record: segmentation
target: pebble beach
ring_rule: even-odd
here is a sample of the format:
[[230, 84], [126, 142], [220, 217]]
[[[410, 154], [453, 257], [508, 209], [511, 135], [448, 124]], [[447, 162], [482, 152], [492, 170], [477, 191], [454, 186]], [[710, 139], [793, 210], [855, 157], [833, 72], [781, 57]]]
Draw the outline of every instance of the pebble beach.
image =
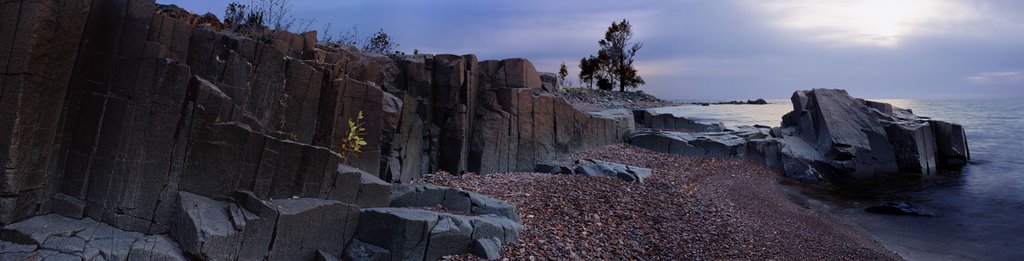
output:
[[[884, 247], [857, 227], [797, 203], [781, 184], [779, 172], [748, 160], [684, 157], [654, 152], [623, 144], [588, 150], [560, 160], [563, 165], [579, 159], [598, 159], [654, 169], [656, 174], [641, 184], [628, 182], [613, 178], [557, 174], [515, 173], [455, 176], [441, 172], [416, 182], [456, 187], [489, 195], [516, 204], [525, 229], [519, 236], [519, 242], [505, 246], [501, 251], [504, 260], [641, 260], [720, 259], [849, 260], [900, 260], [899, 256]], [[454, 260], [476, 260], [473, 255], [445, 257]]]

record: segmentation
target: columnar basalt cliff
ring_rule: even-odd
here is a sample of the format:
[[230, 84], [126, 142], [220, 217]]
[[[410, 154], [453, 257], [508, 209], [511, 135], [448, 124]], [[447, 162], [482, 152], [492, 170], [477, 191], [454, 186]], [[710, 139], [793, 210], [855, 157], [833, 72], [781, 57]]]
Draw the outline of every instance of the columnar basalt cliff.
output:
[[[529, 60], [478, 61], [474, 55], [379, 55], [360, 52], [352, 47], [317, 43], [316, 33], [273, 32], [271, 40], [259, 41], [224, 30], [217, 20], [146, 1], [74, 0], [0, 2], [0, 205], [0, 224], [11, 224], [0, 230], [0, 254], [66, 254], [101, 253], [107, 259], [123, 259], [135, 246], [152, 251], [174, 249], [174, 244], [144, 236], [171, 232], [186, 256], [201, 258], [312, 258], [314, 254], [339, 256], [359, 228], [360, 208], [388, 207], [391, 182], [404, 182], [434, 171], [489, 173], [532, 170], [537, 163], [552, 160], [557, 155], [622, 141], [634, 129], [632, 115], [618, 110], [588, 114], [574, 108], [556, 93], [543, 89], [540, 77]], [[98, 252], [66, 251], [43, 247], [43, 241], [66, 230], [43, 235], [32, 226], [54, 222], [86, 222], [92, 227], [125, 230], [126, 252], [102, 249]], [[337, 151], [348, 130], [346, 123], [363, 113], [367, 144], [362, 153], [341, 159]]]

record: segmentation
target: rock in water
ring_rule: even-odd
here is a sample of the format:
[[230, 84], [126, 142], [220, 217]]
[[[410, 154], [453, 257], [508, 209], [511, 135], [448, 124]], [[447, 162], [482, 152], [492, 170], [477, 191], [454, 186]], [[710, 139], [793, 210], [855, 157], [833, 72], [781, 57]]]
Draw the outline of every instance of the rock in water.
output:
[[865, 208], [865, 211], [878, 214], [897, 215], [924, 216], [936, 216], [931, 211], [924, 209], [906, 202], [889, 202], [884, 204]]
[[952, 168], [961, 167], [966, 164], [970, 158], [970, 155], [964, 129], [961, 125], [940, 121], [932, 120], [930, 123], [934, 132], [934, 137], [936, 140], [936, 162], [939, 167], [947, 167]]
[[810, 169], [825, 181], [843, 181], [871, 179], [880, 173], [897, 174], [928, 175], [936, 173], [939, 167], [962, 166], [969, 157], [966, 140], [960, 125], [936, 121], [914, 115], [908, 110], [894, 107], [890, 104], [852, 98], [845, 90], [827, 89], [816, 89], [808, 91], [797, 91], [792, 95], [793, 111], [783, 117], [782, 129], [776, 133], [784, 136], [799, 137], [813, 148], [816, 152], [806, 149], [788, 150], [789, 147], [805, 147], [789, 138], [781, 139], [783, 156], [789, 151], [791, 159], [800, 159], [802, 167], [786, 168], [787, 176], [807, 177]]

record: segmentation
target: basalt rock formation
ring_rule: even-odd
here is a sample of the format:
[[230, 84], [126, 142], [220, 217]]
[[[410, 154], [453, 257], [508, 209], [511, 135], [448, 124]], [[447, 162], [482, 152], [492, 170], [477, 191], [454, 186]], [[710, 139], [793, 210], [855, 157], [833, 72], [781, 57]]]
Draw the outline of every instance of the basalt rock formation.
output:
[[[490, 173], [531, 169], [564, 153], [621, 141], [634, 129], [630, 113], [609, 112], [589, 114], [576, 109], [555, 93], [543, 90], [541, 78], [528, 60], [477, 61], [474, 55], [379, 55], [361, 52], [349, 46], [318, 43], [315, 31], [300, 34], [262, 29], [260, 41], [228, 30], [209, 15], [199, 16], [149, 1], [69, 0], [15, 1], [0, 2], [0, 217], [0, 255], [103, 256], [107, 261], [148, 255], [152, 258], [301, 259], [343, 255], [363, 225], [367, 209], [390, 206], [391, 182], [404, 182], [434, 171]], [[76, 224], [119, 232], [117, 244], [89, 250], [90, 239], [60, 231], [44, 235], [25, 235], [37, 228]], [[367, 144], [362, 153], [343, 156], [338, 153], [344, 136], [348, 134], [347, 122], [362, 114]], [[509, 236], [481, 239], [474, 250], [491, 256], [495, 244], [508, 243]], [[85, 244], [86, 248], [68, 248], [48, 240]], [[361, 248], [395, 247], [368, 244], [360, 241]], [[396, 254], [404, 249], [385, 249]]]
[[[792, 100], [794, 110], [783, 117], [781, 128], [769, 128], [765, 126], [742, 126], [722, 131], [687, 133], [658, 130], [647, 130], [634, 133], [629, 140], [631, 144], [661, 152], [689, 156], [750, 158], [770, 166], [784, 169], [785, 175], [802, 181], [816, 183], [865, 181], [876, 178], [880, 174], [905, 175], [933, 175], [939, 170], [962, 167], [970, 158], [966, 137], [962, 126], [915, 115], [909, 110], [895, 107], [889, 104], [853, 98], [843, 90], [827, 89], [794, 92]], [[656, 122], [693, 122], [664, 114]], [[635, 111], [639, 119], [649, 120], [653, 116], [645, 111]], [[680, 124], [653, 124], [663, 129]]]
[[783, 117], [781, 134], [785, 136], [797, 136], [817, 151], [819, 156], [812, 159], [795, 157], [795, 159], [817, 167], [818, 176], [828, 180], [861, 180], [873, 178], [878, 174], [933, 175], [941, 168], [955, 168], [963, 166], [970, 158], [964, 129], [960, 125], [931, 119], [914, 115], [910, 110], [894, 107], [890, 104], [852, 98], [844, 90], [826, 89], [816, 89], [808, 91], [796, 91], [792, 98], [794, 110]]

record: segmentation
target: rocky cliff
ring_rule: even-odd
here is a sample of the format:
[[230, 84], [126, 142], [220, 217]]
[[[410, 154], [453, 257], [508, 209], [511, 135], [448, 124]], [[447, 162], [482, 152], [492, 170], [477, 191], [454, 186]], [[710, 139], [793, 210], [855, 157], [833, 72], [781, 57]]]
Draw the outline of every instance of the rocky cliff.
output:
[[[540, 77], [529, 60], [478, 61], [474, 55], [386, 56], [364, 53], [350, 47], [317, 43], [316, 33], [273, 32], [271, 39], [257, 40], [219, 29], [213, 21], [157, 5], [152, 1], [97, 0], [25, 1], [0, 2], [0, 219], [1, 225], [51, 213], [74, 219], [90, 220], [134, 233], [190, 235], [205, 238], [234, 223], [225, 247], [263, 247], [264, 258], [284, 249], [303, 249], [277, 255], [310, 254], [308, 250], [323, 250], [337, 256], [340, 246], [323, 249], [305, 239], [277, 243], [288, 244], [279, 248], [251, 242], [271, 238], [239, 227], [264, 226], [263, 232], [280, 230], [288, 222], [324, 224], [343, 219], [351, 222], [326, 231], [343, 231], [342, 246], [353, 237], [361, 207], [387, 207], [389, 186], [385, 181], [403, 182], [434, 171], [489, 173], [534, 169], [535, 164], [569, 152], [622, 141], [634, 128], [630, 113], [608, 112], [589, 114], [576, 109], [559, 96], [542, 89]], [[363, 153], [342, 160], [337, 152], [350, 120], [364, 114], [367, 144]], [[203, 246], [177, 238], [188, 254], [217, 258]], [[204, 227], [190, 222], [212, 216], [233, 222]], [[0, 232], [0, 239], [27, 245], [35, 241], [10, 239]], [[315, 218], [324, 214], [337, 215], [330, 221]], [[211, 214], [196, 209], [220, 209]], [[243, 258], [230, 250], [227, 257]]]

